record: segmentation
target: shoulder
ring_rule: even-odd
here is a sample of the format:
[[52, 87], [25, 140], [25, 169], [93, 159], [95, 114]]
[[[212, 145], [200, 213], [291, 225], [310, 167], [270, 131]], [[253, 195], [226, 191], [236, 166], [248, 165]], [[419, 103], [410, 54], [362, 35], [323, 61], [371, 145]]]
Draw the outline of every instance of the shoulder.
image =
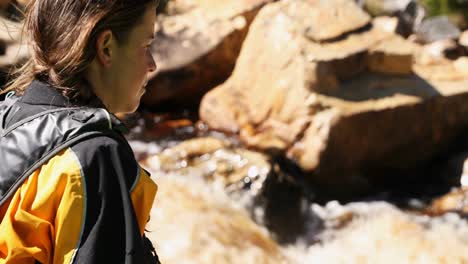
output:
[[105, 136], [100, 136], [88, 139], [87, 139], [71, 147], [71, 149], [77, 158], [81, 166], [84, 176], [87, 178], [92, 175], [93, 181], [97, 178], [115, 178], [114, 175], [119, 174], [123, 174], [127, 182], [127, 186], [132, 186], [139, 174], [140, 167], [135, 159], [133, 151], [124, 137], [120, 136], [113, 137]]

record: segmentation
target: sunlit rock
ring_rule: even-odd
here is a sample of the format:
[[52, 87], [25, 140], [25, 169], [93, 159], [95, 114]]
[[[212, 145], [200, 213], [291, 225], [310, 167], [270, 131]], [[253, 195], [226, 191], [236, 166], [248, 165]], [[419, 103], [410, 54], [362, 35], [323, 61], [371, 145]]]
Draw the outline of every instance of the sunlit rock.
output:
[[468, 76], [468, 56], [464, 56], [459, 58], [453, 62], [454, 64], [455, 69], [461, 74], [463, 74], [466, 76]]
[[159, 171], [177, 173], [184, 175], [196, 174], [207, 180], [219, 182], [230, 190], [235, 191], [248, 187], [252, 191], [254, 195], [260, 192], [264, 182], [271, 170], [269, 159], [265, 154], [247, 150], [233, 146], [227, 141], [210, 137], [188, 140], [169, 148], [157, 154], [151, 155], [141, 162], [143, 166], [153, 171]]
[[[315, 2], [296, 0], [287, 0], [270, 4], [262, 9], [252, 24], [232, 76], [223, 84], [208, 93], [203, 99], [200, 109], [200, 116], [211, 128], [237, 133], [246, 145], [262, 150], [282, 153], [312, 175], [314, 181], [343, 186], [350, 181], [362, 185], [362, 171], [369, 168], [378, 169], [406, 167], [431, 158], [461, 132], [468, 123], [468, 76], [458, 74], [458, 70], [450, 71], [441, 71], [435, 76], [428, 65], [410, 64], [412, 44], [376, 27], [364, 28], [324, 42], [316, 42], [307, 36], [307, 14], [319, 11], [324, 0]], [[371, 59], [381, 50], [391, 59], [387, 69]], [[336, 22], [344, 25], [348, 18], [337, 13]], [[446, 68], [456, 68], [450, 61]], [[334, 5], [327, 1], [326, 8]], [[390, 73], [401, 73], [397, 77]], [[399, 68], [392, 68], [400, 62]], [[379, 72], [369, 72], [369, 68]]]
[[459, 44], [465, 47], [466, 48], [468, 48], [468, 30], [464, 31], [460, 36], [459, 40]]
[[153, 44], [152, 51], [158, 66], [157, 71], [151, 75], [147, 92], [143, 98], [143, 104], [153, 106], [163, 101], [171, 100], [179, 102], [190, 103], [197, 102], [206, 91], [224, 81], [231, 73], [250, 24], [258, 11], [264, 4], [273, 0], [231, 0], [227, 1], [207, 0], [198, 1], [192, 0], [170, 0], [166, 8], [167, 12], [159, 15], [156, 27], [156, 39]]
[[396, 35], [393, 37], [385, 40], [369, 50], [368, 64], [370, 71], [389, 74], [408, 74], [412, 73], [413, 59], [413, 55], [419, 47], [416, 44]]
[[443, 61], [447, 59], [446, 54], [457, 49], [457, 43], [453, 40], [448, 39], [444, 40], [436, 41], [435, 42], [424, 45], [420, 51], [417, 55], [416, 59], [418, 64], [422, 64], [426, 65], [431, 64], [438, 64]]
[[[454, 92], [458, 93], [463, 92], [463, 88], [460, 84], [467, 80], [468, 75], [467, 72], [466, 57], [461, 57], [456, 60], [450, 60], [443, 58], [438, 57], [434, 61], [434, 57], [428, 61], [424, 61], [424, 63], [414, 65], [413, 70], [420, 76], [428, 81], [437, 83], [445, 85], [448, 90]], [[420, 58], [419, 61], [423, 61]]]
[[289, 7], [289, 12], [294, 14], [297, 18], [302, 20], [303, 25], [307, 25], [305, 32], [306, 37], [314, 41], [325, 41], [339, 37], [346, 33], [359, 29], [369, 24], [371, 20], [369, 15], [357, 6], [353, 1], [345, 0], [332, 0], [328, 1], [310, 1], [307, 8], [303, 10], [303, 2], [293, 3]]
[[394, 17], [385, 16], [382, 16], [374, 18], [372, 22], [374, 27], [378, 28], [379, 30], [391, 33], [396, 33], [398, 26], [398, 22], [399, 24], [398, 18]]
[[[465, 184], [465, 187], [455, 190], [446, 195], [439, 198], [434, 201], [429, 209], [430, 213], [438, 215], [443, 214], [449, 212], [456, 212], [464, 214], [468, 216], [468, 188]], [[461, 178], [462, 180], [462, 185], [466, 174], [466, 169], [464, 165], [464, 170]]]

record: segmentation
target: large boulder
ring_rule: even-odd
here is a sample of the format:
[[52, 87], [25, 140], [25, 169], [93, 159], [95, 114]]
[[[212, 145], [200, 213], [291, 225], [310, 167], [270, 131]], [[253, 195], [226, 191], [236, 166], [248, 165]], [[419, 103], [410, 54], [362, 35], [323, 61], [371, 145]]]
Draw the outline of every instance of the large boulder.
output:
[[152, 52], [159, 68], [150, 78], [147, 92], [142, 101], [145, 105], [154, 106], [162, 102], [170, 100], [181, 102], [197, 102], [206, 91], [221, 83], [227, 79], [231, 73], [250, 24], [258, 11], [265, 3], [271, 2], [274, 0], [231, 0], [227, 1], [207, 0], [196, 1], [192, 0], [176, 0], [167, 2], [166, 13], [159, 15], [156, 27], [156, 40], [153, 45]]
[[[445, 65], [446, 78], [443, 71], [433, 78], [430, 73], [434, 65], [423, 65], [415, 71], [410, 54], [412, 49], [419, 50], [419, 45], [407, 43], [390, 32], [370, 26], [358, 30], [343, 26], [342, 35], [327, 41], [319, 41], [308, 36], [310, 23], [315, 22], [314, 17], [309, 15], [323, 11], [337, 14], [333, 19], [336, 25], [351, 25], [345, 21], [354, 21], [342, 8], [354, 2], [341, 0], [323, 1], [287, 0], [265, 6], [252, 24], [232, 76], [223, 84], [211, 91], [204, 97], [200, 109], [200, 116], [212, 128], [239, 134], [242, 141], [250, 147], [283, 154], [296, 163], [304, 170], [310, 172], [311, 180], [331, 185], [362, 180], [361, 173], [376, 169], [399, 168], [414, 165], [431, 157], [447, 144], [468, 125], [468, 87], [468, 77], [460, 74], [452, 64]], [[323, 32], [328, 26], [330, 21], [321, 21]], [[399, 70], [392, 67], [399, 64], [404, 65]], [[381, 60], [383, 65], [374, 62]]]
[[459, 40], [459, 44], [467, 49], [468, 49], [468, 30], [465, 30], [460, 36]]

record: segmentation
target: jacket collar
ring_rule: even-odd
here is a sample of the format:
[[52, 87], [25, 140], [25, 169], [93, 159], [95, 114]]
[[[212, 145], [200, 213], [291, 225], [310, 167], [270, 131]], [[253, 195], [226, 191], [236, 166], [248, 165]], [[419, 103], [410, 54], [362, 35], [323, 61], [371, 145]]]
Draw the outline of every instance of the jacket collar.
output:
[[[25, 91], [23, 95], [20, 97], [19, 102], [26, 104], [33, 105], [41, 105], [51, 107], [71, 107], [76, 106], [71, 103], [70, 100], [63, 95], [54, 87], [44, 82], [38, 80], [34, 80]], [[113, 126], [122, 132], [126, 133], [128, 129], [125, 126], [122, 121], [113, 114], [108, 111], [110, 115]], [[103, 103], [99, 98], [95, 97], [88, 102], [88, 104], [82, 105], [96, 108], [103, 108], [107, 110]]]
[[34, 80], [25, 91], [23, 95], [19, 101], [26, 104], [35, 105], [42, 105], [62, 107], [68, 107], [72, 105], [68, 99], [59, 92], [53, 87], [43, 82], [36, 80]]

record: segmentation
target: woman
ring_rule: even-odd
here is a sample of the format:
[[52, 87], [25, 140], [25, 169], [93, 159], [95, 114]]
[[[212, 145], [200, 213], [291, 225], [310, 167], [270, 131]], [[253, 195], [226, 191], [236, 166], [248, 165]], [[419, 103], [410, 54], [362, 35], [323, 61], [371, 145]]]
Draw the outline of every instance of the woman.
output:
[[[144, 230], [157, 188], [146, 172], [139, 167], [127, 142], [120, 133], [122, 125], [113, 114], [133, 112], [137, 108], [145, 86], [148, 73], [155, 70], [156, 66], [149, 49], [153, 36], [157, 4], [155, 0], [32, 0], [27, 9], [25, 20], [25, 30], [31, 48], [30, 59], [19, 72], [6, 91], [15, 91], [18, 97], [1, 113], [0, 174], [0, 263], [146, 263], [151, 258], [154, 263], [158, 257], [148, 253], [151, 246], [144, 237]], [[52, 151], [72, 135], [78, 138], [85, 125], [100, 116], [107, 121], [108, 136], [103, 132], [100, 136], [88, 137], [72, 144], [64, 145], [57, 154]], [[45, 161], [39, 165], [38, 157]], [[70, 129], [69, 124], [77, 126]]]

